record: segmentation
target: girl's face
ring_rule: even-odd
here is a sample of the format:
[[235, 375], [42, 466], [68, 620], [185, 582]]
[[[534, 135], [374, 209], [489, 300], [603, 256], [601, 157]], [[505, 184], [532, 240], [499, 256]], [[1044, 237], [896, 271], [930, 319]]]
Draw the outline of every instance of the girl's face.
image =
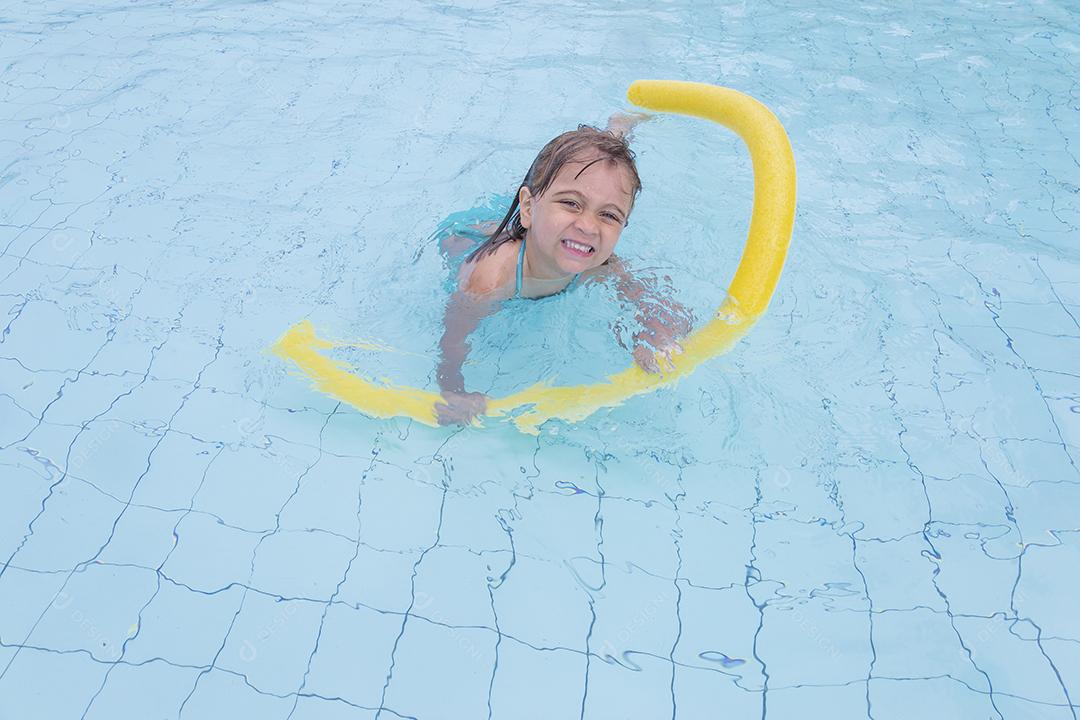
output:
[[544, 193], [535, 198], [526, 187], [521, 188], [519, 195], [521, 225], [528, 230], [528, 244], [537, 246], [539, 258], [547, 266], [534, 268], [537, 272], [556, 277], [580, 272], [601, 265], [611, 256], [630, 212], [632, 199], [631, 182], [625, 169], [606, 158], [597, 160], [596, 155], [566, 162]]

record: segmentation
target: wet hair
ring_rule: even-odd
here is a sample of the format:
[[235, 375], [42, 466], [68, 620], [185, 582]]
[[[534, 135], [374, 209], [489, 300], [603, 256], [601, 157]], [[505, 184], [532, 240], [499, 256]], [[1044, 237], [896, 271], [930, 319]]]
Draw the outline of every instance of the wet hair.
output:
[[[509, 210], [495, 231], [465, 258], [465, 262], [472, 262], [493, 253], [504, 243], [525, 238], [527, 230], [521, 225], [519, 206], [520, 188], [527, 187], [534, 198], [539, 198], [549, 187], [563, 166], [569, 162], [582, 161], [581, 156], [587, 155], [590, 151], [598, 156], [579, 170], [577, 177], [594, 163], [603, 160], [623, 167], [629, 175], [632, 185], [630, 213], [637, 195], [642, 187], [635, 163], [635, 154], [624, 136], [581, 123], [577, 129], [563, 133], [547, 143], [537, 156], [515, 194]], [[630, 221], [627, 217], [624, 226]]]

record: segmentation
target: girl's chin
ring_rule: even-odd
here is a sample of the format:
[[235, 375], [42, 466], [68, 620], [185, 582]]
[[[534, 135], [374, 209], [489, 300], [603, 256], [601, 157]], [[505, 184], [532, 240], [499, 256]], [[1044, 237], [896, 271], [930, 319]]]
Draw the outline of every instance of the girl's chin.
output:
[[593, 267], [593, 257], [585, 258], [561, 258], [557, 265], [569, 274], [576, 274]]

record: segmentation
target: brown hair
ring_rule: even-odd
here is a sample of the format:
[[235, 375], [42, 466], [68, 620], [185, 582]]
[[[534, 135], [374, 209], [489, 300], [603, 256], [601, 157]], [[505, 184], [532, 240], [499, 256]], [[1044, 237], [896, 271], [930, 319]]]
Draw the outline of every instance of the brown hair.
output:
[[[634, 201], [642, 186], [637, 171], [634, 153], [625, 137], [581, 123], [577, 129], [563, 133], [547, 143], [537, 156], [515, 194], [510, 209], [496, 230], [481, 244], [466, 257], [465, 262], [472, 262], [487, 254], [492, 254], [504, 243], [525, 238], [526, 232], [520, 221], [519, 203], [520, 187], [527, 187], [532, 195], [537, 198], [545, 192], [563, 166], [589, 150], [595, 151], [599, 157], [585, 165], [578, 175], [594, 163], [601, 160], [612, 162], [625, 168], [630, 176], [632, 186], [630, 211], [632, 212]], [[627, 217], [624, 226], [630, 221]]]

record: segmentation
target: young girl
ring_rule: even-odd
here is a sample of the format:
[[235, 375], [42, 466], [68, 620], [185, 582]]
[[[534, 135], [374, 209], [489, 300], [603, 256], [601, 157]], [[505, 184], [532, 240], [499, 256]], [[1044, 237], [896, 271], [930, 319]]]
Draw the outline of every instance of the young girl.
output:
[[[542, 298], [584, 282], [613, 281], [619, 296], [638, 307], [637, 319], [646, 330], [634, 334], [633, 358], [647, 372], [661, 372], [648, 345], [662, 352], [668, 360], [682, 349], [676, 339], [690, 333], [693, 315], [678, 303], [649, 295], [654, 282], [633, 277], [626, 263], [613, 252], [642, 186], [627, 138], [632, 127], [649, 116], [613, 115], [605, 132], [584, 124], [551, 140], [534, 160], [505, 218], [465, 260], [458, 273], [458, 287], [448, 302], [437, 377], [444, 403], [435, 404], [439, 424], [466, 423], [486, 409], [487, 398], [483, 393], [465, 391], [461, 368], [469, 349], [466, 337], [507, 298]], [[451, 258], [467, 250], [470, 240], [453, 234], [442, 241], [442, 248]], [[495, 223], [473, 226], [487, 233]], [[616, 326], [616, 339], [626, 347]]]

